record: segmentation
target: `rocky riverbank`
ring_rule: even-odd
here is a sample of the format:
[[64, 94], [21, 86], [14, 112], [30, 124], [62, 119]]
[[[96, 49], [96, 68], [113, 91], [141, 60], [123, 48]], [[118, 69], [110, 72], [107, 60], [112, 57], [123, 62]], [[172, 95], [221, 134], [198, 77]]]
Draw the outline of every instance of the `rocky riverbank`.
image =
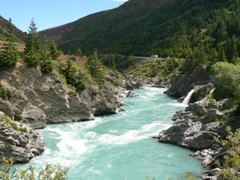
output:
[[166, 92], [166, 94], [176, 97], [183, 97], [179, 99], [182, 101], [191, 89], [193, 92], [189, 100], [190, 104], [186, 109], [175, 113], [172, 118], [173, 124], [170, 128], [160, 132], [157, 137], [160, 142], [175, 144], [195, 151], [192, 155], [201, 160], [203, 167], [210, 169], [203, 175], [203, 179], [216, 179], [221, 169], [214, 169], [218, 166], [215, 164], [216, 160], [223, 160], [224, 151], [216, 141], [216, 137], [223, 139], [227, 136], [226, 127], [229, 126], [232, 128], [233, 132], [240, 127], [240, 118], [231, 115], [231, 112], [234, 107], [234, 102], [228, 99], [224, 99], [220, 101], [217, 101], [211, 98], [211, 96], [214, 90], [214, 82], [212, 78], [205, 68], [200, 67], [190, 74], [181, 75], [172, 79], [171, 82], [171, 86]]
[[[134, 94], [129, 90], [135, 88], [135, 85], [128, 80], [124, 80], [121, 87], [116, 87], [112, 85], [103, 85], [99, 86], [93, 85], [82, 91], [77, 91], [70, 87], [55, 73], [47, 74], [48, 75], [42, 74], [40, 70], [36, 68], [28, 68], [18, 62], [17, 67], [10, 70], [2, 71], [0, 75], [0, 85], [7, 93], [7, 99], [0, 98], [0, 111], [15, 122], [28, 127], [28, 129], [38, 129], [45, 128], [47, 124], [54, 123], [62, 123], [84, 121], [94, 119], [94, 115], [108, 114], [117, 113], [123, 109], [121, 107], [123, 104], [120, 99], [125, 96], [134, 96]], [[7, 153], [5, 151], [1, 151], [0, 158], [5, 157], [12, 157], [15, 162], [26, 162], [35, 156], [31, 154], [31, 149], [28, 144], [33, 145], [32, 149], [39, 149], [37, 144], [30, 142], [31, 134], [35, 134], [33, 130], [31, 130], [26, 134], [19, 135], [19, 138], [27, 137], [26, 141], [18, 141], [17, 137], [20, 132], [14, 132], [13, 135], [9, 135], [9, 138], [5, 136], [4, 132], [9, 130], [4, 126], [0, 132], [1, 137], [0, 142], [2, 148], [7, 147], [9, 142], [3, 139], [12, 139], [12, 143], [16, 141], [21, 148], [16, 148]], [[42, 149], [35, 153], [37, 155], [43, 151], [43, 145]], [[112, 76], [107, 78], [110, 82], [114, 77]], [[23, 145], [28, 151], [22, 149]], [[41, 139], [39, 135], [38, 136], [34, 135], [34, 137], [38, 137]]]

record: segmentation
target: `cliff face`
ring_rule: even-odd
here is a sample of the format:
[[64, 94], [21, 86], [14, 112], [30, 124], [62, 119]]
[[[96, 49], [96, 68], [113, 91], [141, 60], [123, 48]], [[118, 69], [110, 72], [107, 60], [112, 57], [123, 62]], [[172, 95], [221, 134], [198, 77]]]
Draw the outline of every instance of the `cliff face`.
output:
[[20, 121], [28, 124], [34, 129], [46, 127], [46, 123], [59, 123], [89, 120], [94, 118], [93, 114], [117, 113], [119, 110], [120, 102], [117, 96], [117, 91], [109, 87], [95, 88], [91, 88], [78, 93], [66, 87], [58, 77], [54, 74], [43, 75], [40, 70], [33, 68], [27, 68], [21, 64], [18, 64], [16, 68], [4, 72], [0, 74], [0, 79], [1, 85], [9, 92], [9, 101], [4, 101], [0, 99], [0, 110], [4, 111], [7, 115], [17, 121]]

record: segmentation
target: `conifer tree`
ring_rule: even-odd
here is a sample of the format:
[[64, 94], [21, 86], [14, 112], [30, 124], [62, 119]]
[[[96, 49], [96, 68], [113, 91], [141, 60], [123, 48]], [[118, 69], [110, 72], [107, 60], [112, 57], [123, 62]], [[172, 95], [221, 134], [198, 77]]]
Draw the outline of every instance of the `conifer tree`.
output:
[[15, 38], [16, 40], [14, 29], [14, 27], [12, 23], [11, 19], [9, 19], [9, 23], [7, 29], [7, 39], [6, 37], [7, 42], [3, 48], [3, 49], [0, 53], [0, 69], [3, 69], [15, 66], [15, 65], [17, 62], [19, 55], [19, 53], [15, 44], [14, 45]]
[[226, 52], [228, 61], [229, 62], [233, 64], [236, 64], [238, 55], [237, 48], [237, 41], [235, 36], [232, 36], [232, 38], [227, 40], [226, 47], [227, 52], [226, 50]]
[[76, 52], [76, 55], [79, 56], [83, 56], [83, 55], [82, 51], [79, 47]]
[[58, 51], [58, 48], [55, 42], [56, 41], [53, 41], [50, 46], [49, 48], [50, 54], [50, 56], [52, 60], [56, 60], [59, 56], [61, 53], [59, 49]]
[[103, 76], [103, 72], [102, 68], [103, 66], [100, 60], [99, 59], [97, 52], [96, 50], [93, 55], [90, 56], [87, 62], [87, 64], [86, 64], [89, 71], [92, 77], [98, 80], [101, 80]]
[[43, 50], [39, 34], [38, 34], [36, 25], [33, 19], [32, 19], [31, 23], [29, 27], [28, 36], [25, 42], [24, 58], [24, 62], [30, 67], [34, 67], [40, 64], [43, 59]]

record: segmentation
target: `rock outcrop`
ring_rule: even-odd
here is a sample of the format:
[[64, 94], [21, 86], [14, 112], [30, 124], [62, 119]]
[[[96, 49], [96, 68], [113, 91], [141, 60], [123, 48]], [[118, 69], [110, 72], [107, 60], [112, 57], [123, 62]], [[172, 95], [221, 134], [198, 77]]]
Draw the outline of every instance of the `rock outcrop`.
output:
[[186, 96], [191, 89], [196, 85], [204, 85], [210, 82], [210, 74], [208, 70], [204, 67], [202, 66], [200, 66], [193, 71], [193, 72], [182, 75], [178, 75], [173, 77], [170, 82], [170, 87], [165, 93], [171, 96], [175, 97], [179, 97]]
[[74, 122], [94, 119], [94, 115], [116, 113], [120, 111], [120, 107], [122, 104], [118, 97], [117, 91], [112, 87], [103, 86], [97, 87], [92, 86], [91, 88], [80, 92], [77, 92], [64, 84], [60, 78], [53, 73], [46, 75], [42, 74], [40, 70], [36, 68], [26, 68], [23, 64], [18, 63], [15, 69], [4, 71], [0, 75], [0, 83], [9, 93], [10, 97], [8, 101], [4, 101], [0, 99], [0, 109], [16, 121], [27, 123], [34, 129], [44, 128], [47, 123], [53, 123]]
[[226, 102], [227, 101], [217, 102], [204, 101], [202, 102], [198, 102], [191, 104], [183, 111], [177, 112], [173, 117], [173, 122], [174, 120], [173, 126], [168, 129], [161, 132], [158, 137], [159, 141], [164, 142], [176, 144], [187, 148], [199, 150], [211, 148], [216, 145], [214, 138], [215, 136], [219, 135], [221, 129], [221, 125], [219, 121], [216, 120], [220, 119], [224, 115], [223, 108]]
[[11, 120], [7, 115], [0, 111], [0, 158], [1, 160], [4, 156], [8, 159], [12, 158], [14, 162], [25, 163], [42, 152], [44, 151], [44, 143], [43, 139], [40, 135], [29, 128], [25, 125]]

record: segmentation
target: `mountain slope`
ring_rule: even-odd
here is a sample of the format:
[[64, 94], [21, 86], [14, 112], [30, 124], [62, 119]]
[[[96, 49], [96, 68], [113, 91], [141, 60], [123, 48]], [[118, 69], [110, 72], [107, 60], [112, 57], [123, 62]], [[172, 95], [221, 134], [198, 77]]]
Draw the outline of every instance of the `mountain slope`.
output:
[[[7, 32], [10, 24], [9, 21], [8, 21], [1, 16], [0, 17], [0, 40], [4, 41], [6, 37]], [[16, 34], [16, 39], [17, 37], [16, 41], [21, 42], [25, 39], [26, 35], [25, 33], [24, 33], [16, 27], [14, 25], [14, 30]]]
[[[80, 19], [72, 23], [55, 28], [43, 31], [39, 34], [50, 40], [56, 40], [62, 50], [66, 51], [70, 50], [74, 51], [80, 47], [84, 53], [91, 53], [96, 47], [100, 53], [113, 53], [141, 55], [159, 54], [163, 56], [173, 55], [183, 57], [189, 53], [189, 49], [194, 49], [201, 41], [205, 40], [211, 42], [210, 46], [216, 45], [215, 42], [219, 40], [216, 36], [218, 29], [218, 25], [223, 22], [224, 26], [230, 25], [229, 27], [236, 25], [236, 32], [231, 32], [227, 28], [227, 35], [223, 41], [234, 34], [239, 35], [239, 26], [240, 15], [239, 0], [231, 0], [229, 1], [219, 0], [220, 1], [212, 0], [144, 0], [130, 0], [118, 8], [112, 10], [96, 13]], [[53, 34], [61, 34], [56, 36]]]

